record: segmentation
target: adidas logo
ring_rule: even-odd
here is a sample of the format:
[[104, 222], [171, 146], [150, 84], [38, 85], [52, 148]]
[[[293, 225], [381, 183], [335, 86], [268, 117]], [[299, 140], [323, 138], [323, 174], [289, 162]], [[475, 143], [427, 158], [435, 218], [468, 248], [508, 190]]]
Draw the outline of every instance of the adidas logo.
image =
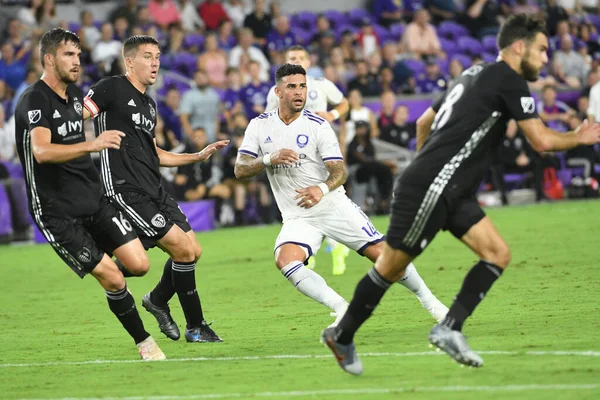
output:
[[59, 110], [55, 110], [54, 115], [53, 113], [53, 117], [54, 119], [61, 118], [61, 114], [57, 111]]
[[265, 144], [268, 143], [272, 143], [272, 141], [269, 135], [265, 140], [264, 142]]
[[136, 104], [132, 98], [128, 103], [129, 106], [136, 107]]

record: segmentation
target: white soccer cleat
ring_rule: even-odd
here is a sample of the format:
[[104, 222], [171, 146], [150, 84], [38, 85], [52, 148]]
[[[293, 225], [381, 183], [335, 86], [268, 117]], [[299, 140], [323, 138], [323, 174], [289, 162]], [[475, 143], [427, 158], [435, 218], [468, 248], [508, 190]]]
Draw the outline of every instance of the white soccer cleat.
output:
[[150, 335], [148, 338], [141, 342], [137, 344], [138, 349], [142, 359], [147, 361], [158, 360], [165, 360], [166, 357], [153, 338]]
[[436, 298], [436, 300], [433, 305], [427, 308], [427, 311], [433, 316], [435, 320], [439, 323], [444, 319], [447, 314], [449, 310], [445, 305], [438, 300]]

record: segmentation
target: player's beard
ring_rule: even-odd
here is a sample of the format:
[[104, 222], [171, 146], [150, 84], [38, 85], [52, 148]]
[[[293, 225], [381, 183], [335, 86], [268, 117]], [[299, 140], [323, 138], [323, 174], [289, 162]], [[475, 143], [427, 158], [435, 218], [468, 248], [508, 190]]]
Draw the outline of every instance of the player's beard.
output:
[[529, 51], [527, 51], [524, 57], [521, 62], [521, 68], [523, 76], [527, 81], [534, 82], [538, 80], [539, 74], [540, 71], [533, 66], [529, 61]]
[[61, 81], [67, 84], [74, 83], [77, 81], [78, 75], [77, 73], [74, 78], [72, 77], [73, 73], [69, 70], [64, 71], [64, 70], [61, 71], [57, 65], [56, 70], [56, 72]]

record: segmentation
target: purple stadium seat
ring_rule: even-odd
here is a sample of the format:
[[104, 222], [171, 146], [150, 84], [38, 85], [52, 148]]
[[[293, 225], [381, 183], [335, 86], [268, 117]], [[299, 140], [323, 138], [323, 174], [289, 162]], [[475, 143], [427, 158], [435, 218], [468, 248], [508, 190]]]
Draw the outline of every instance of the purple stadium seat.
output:
[[69, 22], [68, 25], [68, 29], [72, 32], [77, 33], [77, 32], [80, 28], [80, 24], [77, 22]]
[[448, 73], [449, 60], [447, 59], [438, 59], [437, 62], [440, 68], [441, 72], [445, 74]]
[[438, 26], [437, 31], [438, 35], [451, 39], [454, 39], [465, 36], [468, 36], [469, 34], [468, 30], [463, 26], [457, 23], [450, 21], [444, 21]]
[[187, 77], [191, 78], [196, 70], [197, 66], [197, 56], [189, 53], [180, 53], [175, 55], [174, 62], [174, 66], [176, 70], [180, 72]]
[[443, 51], [449, 56], [450, 56], [458, 52], [458, 47], [456, 43], [457, 42], [452, 41], [452, 40], [441, 37], [439, 39]]
[[14, 163], [7, 161], [0, 161], [0, 163], [4, 165], [9, 174], [10, 177], [14, 179], [17, 178], [22, 178], [24, 177], [24, 173], [20, 163]]
[[301, 11], [296, 14], [292, 17], [296, 22], [300, 26], [305, 29], [310, 31], [314, 29], [316, 25], [317, 15], [316, 13], [308, 11]]
[[183, 41], [183, 46], [185, 49], [189, 49], [193, 47], [194, 47], [198, 50], [202, 49], [204, 45], [204, 36], [200, 34], [190, 34], [185, 37]]
[[463, 54], [456, 54], [452, 56], [451, 60], [457, 59], [458, 60], [459, 60], [465, 69], [470, 67], [472, 65], [472, 61], [471, 57]]
[[418, 74], [424, 73], [425, 69], [425, 65], [423, 61], [414, 59], [405, 59], [407, 60], [403, 60], [403, 61], [407, 67], [411, 69], [414, 73], [415, 76], [420, 75]]
[[356, 26], [360, 26], [366, 19], [369, 19], [372, 23], [374, 20], [373, 16], [368, 12], [368, 11], [363, 8], [359, 8], [357, 9], [353, 9], [349, 11], [348, 12], [348, 17], [351, 23]]
[[522, 173], [524, 174], [516, 173], [512, 173], [510, 174], [505, 174], [504, 177], [504, 181], [508, 190], [511, 190], [520, 188], [523, 184], [531, 175], [531, 173]]
[[13, 230], [11, 210], [11, 205], [7, 194], [4, 185], [0, 185], [0, 236], [8, 236], [13, 234]]
[[496, 54], [484, 52], [484, 53], [481, 54], [482, 58], [485, 63], [492, 63], [496, 61], [497, 57], [497, 55]]
[[334, 29], [339, 25], [345, 24], [349, 23], [348, 18], [343, 12], [336, 10], [328, 10], [324, 12], [323, 13], [323, 14], [329, 21], [332, 28]]
[[409, 141], [408, 145], [408, 149], [414, 151], [416, 151], [417, 141], [417, 139], [415, 138], [411, 138]]
[[482, 50], [481, 44], [478, 40], [468, 36], [464, 36], [457, 39], [458, 48], [461, 52], [466, 53], [472, 55], [477, 55], [481, 54]]
[[405, 25], [400, 23], [398, 23], [390, 26], [389, 31], [390, 39], [398, 40], [401, 39], [401, 38], [404, 33], [405, 29]]
[[384, 43], [385, 42], [389, 39], [390, 35], [388, 29], [378, 24], [374, 24], [372, 25], [374, 33], [378, 36], [380, 43]]
[[588, 14], [586, 15], [588, 16], [584, 17], [598, 29], [600, 29], [600, 15]]
[[481, 43], [484, 51], [491, 53], [495, 53], [499, 50], [497, 50], [496, 37], [493, 35], [490, 35], [483, 37]]
[[309, 46], [311, 44], [311, 40], [313, 36], [312, 32], [310, 31], [299, 28], [295, 28], [294, 32], [299, 42], [305, 46]]

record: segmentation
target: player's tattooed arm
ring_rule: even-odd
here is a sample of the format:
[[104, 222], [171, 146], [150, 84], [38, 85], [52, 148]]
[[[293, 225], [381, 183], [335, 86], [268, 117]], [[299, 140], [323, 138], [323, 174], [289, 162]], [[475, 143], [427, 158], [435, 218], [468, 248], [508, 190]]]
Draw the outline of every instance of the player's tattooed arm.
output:
[[346, 166], [344, 161], [341, 160], [337, 161], [330, 161], [324, 162], [329, 172], [329, 176], [325, 183], [328, 187], [330, 191], [334, 190], [345, 183], [348, 176]]
[[242, 153], [238, 153], [234, 169], [234, 173], [236, 178], [241, 179], [253, 177], [265, 169], [262, 158], [258, 157], [254, 157], [247, 154]]

